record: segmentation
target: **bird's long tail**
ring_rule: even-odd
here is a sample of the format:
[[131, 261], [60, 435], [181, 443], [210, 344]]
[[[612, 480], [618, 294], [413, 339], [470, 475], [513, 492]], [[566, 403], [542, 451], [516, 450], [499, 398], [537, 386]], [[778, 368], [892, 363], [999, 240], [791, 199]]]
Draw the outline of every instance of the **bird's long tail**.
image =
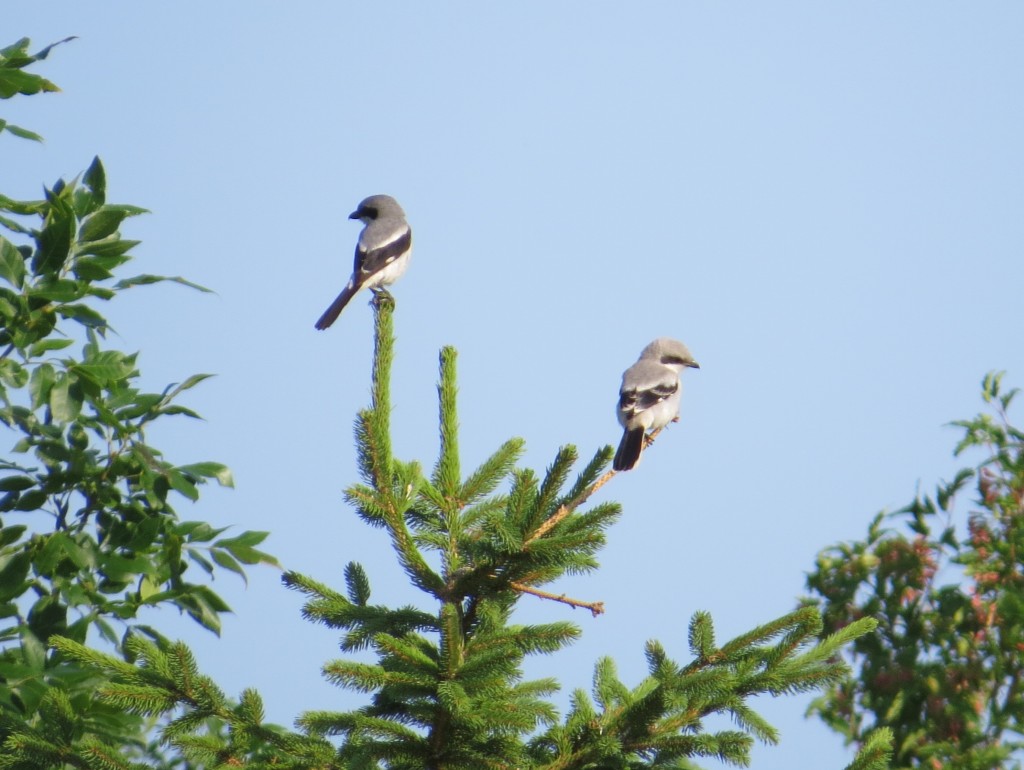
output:
[[618, 471], [632, 470], [639, 461], [644, 445], [645, 430], [641, 427], [625, 430], [613, 460], [613, 470]]
[[342, 311], [354, 295], [358, 291], [359, 287], [354, 285], [354, 282], [350, 280], [349, 282], [315, 324], [315, 329], [322, 330], [328, 328], [336, 321]]

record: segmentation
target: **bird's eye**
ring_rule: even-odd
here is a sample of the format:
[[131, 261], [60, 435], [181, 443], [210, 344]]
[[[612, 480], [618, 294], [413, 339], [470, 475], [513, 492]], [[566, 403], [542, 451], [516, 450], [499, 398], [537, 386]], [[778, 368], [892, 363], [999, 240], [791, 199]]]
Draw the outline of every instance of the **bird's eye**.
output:
[[363, 215], [371, 219], [376, 219], [378, 216], [378, 210], [374, 207], [364, 207], [363, 211]]

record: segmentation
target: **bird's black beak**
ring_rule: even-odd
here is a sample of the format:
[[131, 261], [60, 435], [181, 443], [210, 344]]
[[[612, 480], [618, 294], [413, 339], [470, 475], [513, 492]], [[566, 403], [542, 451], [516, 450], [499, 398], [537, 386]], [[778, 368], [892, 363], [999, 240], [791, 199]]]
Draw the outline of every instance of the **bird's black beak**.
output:
[[353, 212], [347, 217], [350, 219], [354, 220], [359, 219], [361, 215], [360, 210], [358, 210]]
[[690, 361], [686, 362], [685, 365], [686, 366], [691, 368], [700, 369], [700, 365], [695, 361]]

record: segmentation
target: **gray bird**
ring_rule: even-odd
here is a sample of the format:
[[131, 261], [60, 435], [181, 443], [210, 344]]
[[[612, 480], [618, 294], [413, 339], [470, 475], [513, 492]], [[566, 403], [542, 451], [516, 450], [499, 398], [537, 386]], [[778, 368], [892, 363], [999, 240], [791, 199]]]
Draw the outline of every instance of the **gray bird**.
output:
[[322, 330], [331, 326], [354, 295], [365, 286], [377, 292], [387, 292], [377, 288], [394, 283], [406, 270], [412, 251], [411, 230], [406, 220], [404, 211], [395, 199], [386, 195], [373, 195], [363, 200], [349, 218], [359, 220], [365, 224], [357, 243], [352, 274], [346, 286], [316, 323], [315, 328]]
[[625, 430], [613, 461], [613, 470], [618, 471], [631, 470], [639, 462], [644, 446], [646, 433], [663, 427], [678, 417], [681, 393], [680, 374], [684, 368], [699, 368], [687, 346], [677, 340], [662, 337], [655, 340], [645, 347], [636, 363], [624, 371], [617, 410], [618, 420]]

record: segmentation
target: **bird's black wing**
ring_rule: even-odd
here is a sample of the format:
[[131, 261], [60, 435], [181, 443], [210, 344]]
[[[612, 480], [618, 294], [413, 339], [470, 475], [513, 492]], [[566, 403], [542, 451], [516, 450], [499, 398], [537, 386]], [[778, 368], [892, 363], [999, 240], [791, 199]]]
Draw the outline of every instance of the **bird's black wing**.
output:
[[647, 387], [624, 390], [620, 391], [619, 408], [625, 412], [638, 413], [646, 410], [672, 396], [679, 389], [679, 381], [663, 381]]
[[409, 251], [411, 244], [411, 230], [407, 227], [397, 238], [378, 245], [372, 245], [362, 238], [358, 242], [354, 258], [353, 276], [359, 286], [401, 255]]

